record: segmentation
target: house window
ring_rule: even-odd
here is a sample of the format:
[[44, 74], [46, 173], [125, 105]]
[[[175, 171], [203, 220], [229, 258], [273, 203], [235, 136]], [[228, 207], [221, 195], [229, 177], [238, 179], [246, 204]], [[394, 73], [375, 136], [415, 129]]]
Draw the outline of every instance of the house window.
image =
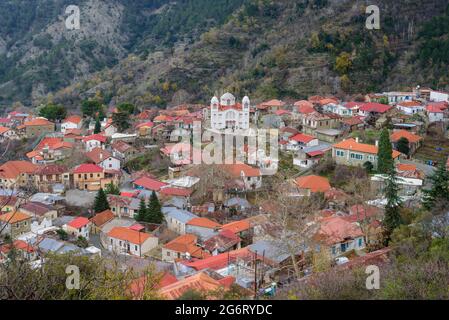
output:
[[351, 153], [350, 156], [351, 159], [361, 160], [363, 159], [363, 155], [359, 154]]
[[332, 255], [335, 255], [336, 253], [336, 247], [334, 246], [332, 246]]
[[348, 245], [347, 243], [342, 243], [341, 246], [341, 252], [346, 252]]
[[138, 246], [136, 244], [135, 249], [136, 252], [138, 250]]
[[358, 247], [362, 247], [363, 243], [363, 239], [361, 238], [359, 238], [358, 241]]
[[170, 256], [170, 252], [168, 250], [166, 253], [168, 257]]
[[113, 244], [113, 239], [110, 239], [111, 245]]
[[340, 157], [344, 157], [345, 156], [345, 152], [340, 150], [336, 150], [336, 155]]

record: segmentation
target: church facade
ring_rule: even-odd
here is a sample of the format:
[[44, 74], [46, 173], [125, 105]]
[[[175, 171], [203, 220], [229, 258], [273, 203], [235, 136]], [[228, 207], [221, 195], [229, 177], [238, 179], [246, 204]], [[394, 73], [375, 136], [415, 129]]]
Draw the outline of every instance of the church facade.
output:
[[214, 96], [211, 101], [210, 112], [210, 118], [211, 128], [215, 130], [234, 129], [239, 129], [244, 130], [249, 129], [250, 113], [250, 99], [246, 96], [244, 97], [241, 104], [236, 102], [236, 98], [230, 93], [226, 93], [219, 99]]

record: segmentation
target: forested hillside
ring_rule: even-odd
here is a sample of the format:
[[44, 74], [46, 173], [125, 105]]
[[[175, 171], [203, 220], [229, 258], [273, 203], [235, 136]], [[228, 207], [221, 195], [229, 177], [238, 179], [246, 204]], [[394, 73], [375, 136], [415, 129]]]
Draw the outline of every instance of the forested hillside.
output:
[[[298, 99], [313, 94], [337, 94], [342, 96], [362, 92], [405, 89], [418, 84], [444, 90], [448, 85], [447, 67], [449, 60], [447, 53], [448, 19], [447, 0], [381, 0], [376, 3], [380, 7], [381, 30], [367, 30], [365, 26], [367, 2], [358, 0], [187, 0], [180, 1], [114, 0], [103, 2], [88, 0], [78, 1], [82, 9], [82, 32], [69, 34], [60, 31], [63, 26], [63, 9], [68, 1], [60, 0], [45, 0], [27, 7], [10, 0], [2, 2], [0, 15], [9, 10], [10, 19], [0, 22], [0, 51], [3, 55], [0, 64], [0, 104], [7, 106], [16, 101], [35, 105], [48, 100], [74, 107], [83, 99], [94, 96], [110, 104], [128, 101], [141, 106], [155, 105], [160, 107], [183, 102], [205, 102], [218, 90], [229, 90], [238, 95], [249, 94], [257, 100], [276, 97]], [[17, 17], [25, 15], [24, 24], [18, 24]]]

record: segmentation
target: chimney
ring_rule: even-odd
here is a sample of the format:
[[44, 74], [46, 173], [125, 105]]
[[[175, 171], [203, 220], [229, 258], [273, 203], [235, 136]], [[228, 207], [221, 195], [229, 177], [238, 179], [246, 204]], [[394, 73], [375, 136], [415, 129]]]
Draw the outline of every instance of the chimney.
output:
[[380, 146], [379, 145], [379, 141], [377, 139], [375, 142], [376, 147]]
[[359, 143], [359, 137], [356, 137], [355, 141], [357, 142], [355, 143]]
[[103, 154], [101, 151], [100, 156], [100, 161], [103, 161]]

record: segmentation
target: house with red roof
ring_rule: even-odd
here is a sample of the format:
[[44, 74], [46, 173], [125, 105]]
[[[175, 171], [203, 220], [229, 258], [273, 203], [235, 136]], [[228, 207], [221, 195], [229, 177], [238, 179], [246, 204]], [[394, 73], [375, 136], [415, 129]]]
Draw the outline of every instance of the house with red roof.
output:
[[18, 137], [16, 133], [12, 128], [6, 127], [0, 125], [0, 143], [5, 141], [9, 139], [18, 139]]
[[84, 217], [77, 217], [65, 225], [63, 226], [64, 232], [65, 231], [70, 235], [77, 237], [75, 238], [82, 237], [88, 240], [89, 239], [90, 229], [91, 223], [89, 219]]
[[357, 105], [348, 104], [342, 103], [344, 104], [341, 104], [331, 99], [326, 99], [321, 101], [326, 102], [322, 107], [323, 112], [336, 114], [340, 116], [346, 117], [350, 117], [354, 115], [358, 114], [359, 109]]
[[138, 150], [136, 148], [129, 144], [124, 141], [120, 141], [113, 142], [111, 146], [113, 154], [116, 157], [123, 160], [128, 160], [138, 154]]
[[8, 259], [10, 251], [14, 249], [19, 256], [19, 259], [26, 261], [35, 261], [38, 257], [38, 252], [37, 248], [29, 243], [22, 240], [16, 240], [11, 244], [6, 244], [0, 245], [0, 263]]
[[72, 170], [74, 184], [76, 188], [80, 190], [97, 191], [102, 187], [102, 183], [105, 178], [105, 173], [103, 168], [95, 164], [81, 164]]
[[68, 168], [64, 166], [55, 164], [50, 164], [41, 166], [35, 171], [34, 176], [34, 180], [35, 184], [41, 192], [53, 192], [53, 188], [52, 188], [54, 184], [62, 184], [67, 187], [71, 186], [70, 185], [70, 173]]
[[34, 137], [38, 137], [43, 135], [47, 133], [51, 133], [55, 132], [55, 124], [51, 122], [44, 118], [37, 118], [30, 121], [25, 122], [23, 125], [18, 127], [18, 129], [23, 130], [27, 138]]
[[296, 152], [302, 149], [309, 147], [317, 146], [319, 143], [319, 139], [313, 136], [301, 133], [299, 133], [289, 138], [289, 142], [286, 146], [287, 151], [294, 151]]
[[44, 164], [51, 163], [57, 161], [62, 160], [72, 155], [73, 147], [74, 147], [72, 143], [66, 141], [62, 138], [56, 137], [44, 137], [39, 143], [33, 151], [27, 153], [27, 157], [35, 164]]
[[429, 103], [426, 107], [426, 113], [428, 117], [430, 123], [443, 121], [445, 117], [446, 112], [445, 111], [447, 108], [447, 103], [445, 102], [440, 102], [438, 103]]
[[185, 259], [189, 260], [193, 258], [198, 259], [202, 259], [206, 258], [211, 255], [205, 251], [197, 244], [198, 240], [197, 236], [192, 234], [186, 234], [180, 236], [169, 242], [162, 247], [162, 260], [166, 262], [173, 262], [178, 260]]
[[217, 234], [209, 238], [203, 242], [204, 249], [212, 255], [217, 255], [226, 252], [240, 249], [242, 240], [241, 238], [229, 229], [226, 229], [221, 231]]
[[82, 117], [77, 115], [71, 115], [62, 121], [61, 126], [61, 131], [64, 135], [67, 131], [67, 130], [76, 129], [81, 129], [82, 127]]
[[20, 160], [16, 161], [9, 161], [5, 163], [0, 166], [0, 189], [17, 189], [20, 187], [24, 187], [28, 185], [33, 182], [33, 176], [38, 166], [28, 161], [23, 161]]
[[86, 153], [86, 157], [95, 164], [105, 169], [106, 170], [117, 170], [117, 171], [121, 169], [121, 162], [118, 158], [113, 156], [110, 152], [104, 149], [97, 147]]
[[106, 136], [99, 134], [92, 134], [94, 135], [87, 136], [82, 139], [83, 142], [85, 146], [87, 152], [89, 152], [96, 148], [100, 147], [100, 148], [106, 144], [107, 138]]
[[158, 238], [152, 234], [141, 231], [135, 230], [130, 227], [114, 227], [107, 233], [107, 237], [108, 249], [113, 252], [121, 254], [127, 254], [136, 256], [141, 257], [158, 246]]
[[[359, 142], [358, 138], [354, 139], [346, 139], [332, 146], [332, 156], [335, 160], [337, 164], [352, 166], [358, 166], [362, 167], [366, 162], [370, 162], [374, 167], [377, 167], [377, 159], [378, 147], [376, 141], [376, 145], [363, 144]], [[403, 155], [399, 152], [393, 149], [392, 156], [395, 161], [399, 160]]]
[[220, 224], [214, 221], [204, 217], [199, 217], [189, 220], [186, 224], [186, 233], [197, 235], [200, 240], [204, 240], [216, 234], [218, 229], [222, 228]]
[[417, 113], [422, 112], [426, 109], [425, 108], [421, 102], [412, 100], [414, 101], [404, 101], [400, 102], [396, 105], [396, 109], [397, 109], [404, 114], [408, 115], [412, 115]]
[[277, 111], [278, 110], [283, 109], [286, 105], [286, 103], [280, 100], [276, 99], [272, 99], [272, 100], [260, 103], [257, 107], [258, 110], [271, 112], [273, 113]]
[[315, 240], [321, 244], [321, 250], [329, 250], [332, 257], [337, 257], [351, 250], [363, 250], [365, 247], [364, 234], [361, 228], [356, 223], [348, 222], [344, 218], [337, 216], [333, 216], [324, 218], [319, 221], [320, 227], [314, 237]]
[[417, 150], [421, 146], [424, 139], [420, 136], [412, 133], [406, 130], [396, 130], [390, 135], [390, 140], [392, 144], [393, 149], [397, 150], [399, 139], [403, 138], [407, 139], [409, 148], [409, 152], [408, 156], [413, 155]]
[[90, 219], [91, 225], [91, 233], [93, 234], [97, 234], [101, 233], [102, 227], [107, 223], [114, 219], [115, 217], [114, 213], [110, 210], [106, 210], [102, 212], [97, 214], [93, 217]]
[[367, 116], [372, 115], [385, 114], [391, 110], [393, 109], [393, 107], [388, 105], [372, 102], [368, 102], [370, 103], [364, 103], [359, 109], [359, 115], [366, 117]]
[[222, 165], [223, 169], [227, 171], [238, 183], [241, 182], [243, 187], [247, 190], [256, 189], [261, 188], [262, 184], [262, 175], [260, 169], [252, 167], [246, 164], [230, 164], [228, 165]]
[[294, 180], [294, 182], [298, 188], [300, 196], [309, 196], [313, 193], [317, 193], [319, 192], [324, 193], [330, 190], [331, 188], [329, 181], [327, 178], [315, 175], [311, 175], [307, 176], [302, 176]]
[[147, 190], [151, 191], [160, 192], [162, 188], [168, 186], [168, 184], [160, 181], [156, 179], [151, 178], [147, 176], [143, 176], [139, 178], [135, 180], [134, 180], [133, 184], [136, 189]]

